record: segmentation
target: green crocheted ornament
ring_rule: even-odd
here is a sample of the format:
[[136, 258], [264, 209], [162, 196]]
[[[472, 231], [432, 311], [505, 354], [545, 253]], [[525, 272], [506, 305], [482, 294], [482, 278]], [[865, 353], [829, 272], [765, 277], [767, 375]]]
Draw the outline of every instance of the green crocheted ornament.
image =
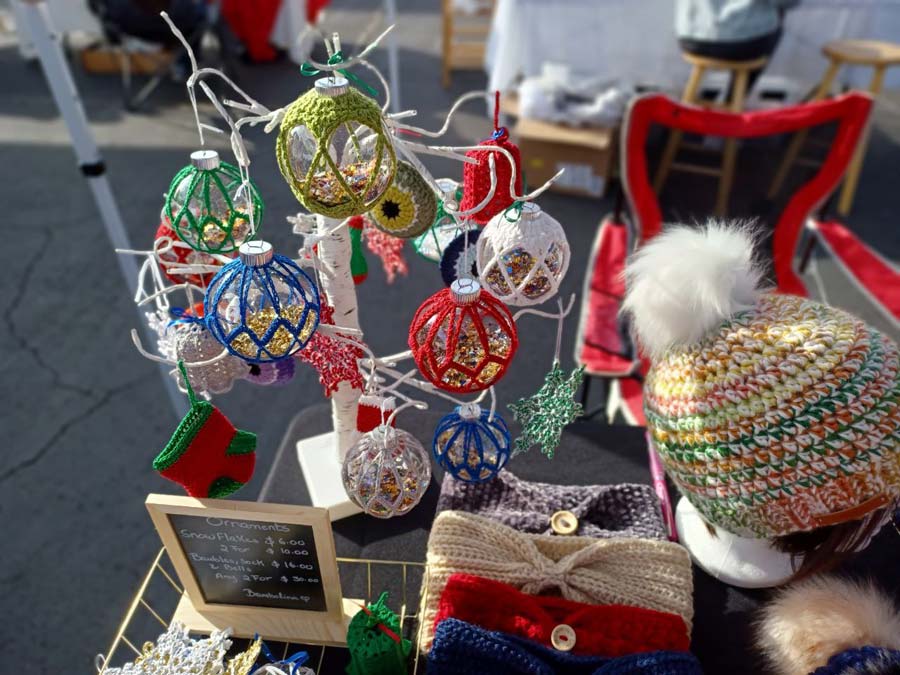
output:
[[237, 250], [242, 243], [253, 238], [259, 230], [264, 210], [261, 196], [253, 181], [242, 187], [242, 177], [237, 167], [220, 161], [216, 151], [202, 150], [191, 154], [191, 164], [180, 170], [172, 180], [165, 200], [164, 213], [181, 239], [194, 249], [208, 253], [229, 253]]
[[399, 160], [392, 184], [369, 214], [374, 225], [380, 230], [392, 236], [404, 239], [417, 237], [428, 230], [434, 223], [437, 211], [437, 200], [435, 194], [420, 173], [408, 162]]
[[375, 102], [350, 86], [345, 79], [327, 77], [317, 81], [314, 89], [305, 93], [289, 106], [282, 121], [276, 147], [277, 160], [281, 171], [300, 203], [311, 212], [334, 218], [344, 218], [365, 213], [375, 205], [390, 185], [396, 168], [395, 153], [383, 124], [382, 111]]
[[407, 673], [407, 662], [411, 647], [411, 641], [402, 638], [399, 618], [386, 604], [388, 592], [383, 592], [377, 601], [356, 614], [351, 621], [348, 629], [347, 644], [350, 655], [350, 662], [345, 671], [350, 675], [397, 675]]
[[508, 405], [516, 421], [522, 425], [522, 434], [514, 441], [513, 456], [523, 453], [535, 445], [540, 445], [542, 453], [552, 459], [561, 439], [563, 428], [583, 415], [583, 407], [574, 398], [583, 380], [584, 374], [584, 366], [576, 368], [567, 376], [558, 362], [554, 362], [552, 369], [545, 377], [545, 382], [535, 394]]

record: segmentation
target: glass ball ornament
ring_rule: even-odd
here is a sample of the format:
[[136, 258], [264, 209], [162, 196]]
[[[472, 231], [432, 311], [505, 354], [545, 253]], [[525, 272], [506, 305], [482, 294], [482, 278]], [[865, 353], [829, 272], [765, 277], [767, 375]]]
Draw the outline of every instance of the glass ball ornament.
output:
[[419, 236], [433, 225], [437, 211], [437, 198], [429, 185], [422, 176], [408, 161], [398, 161], [393, 181], [380, 200], [369, 213], [370, 221], [380, 230], [397, 238], [406, 239]]
[[245, 185], [237, 167], [221, 161], [217, 152], [212, 150], [201, 150], [191, 153], [191, 164], [183, 168], [172, 180], [164, 206], [164, 214], [183, 241], [196, 250], [211, 253], [230, 253], [252, 238], [259, 229], [263, 214], [263, 203], [256, 185], [251, 181]]
[[497, 414], [482, 409], [476, 404], [468, 404], [458, 407], [451, 413], [442, 418], [436, 427], [432, 447], [434, 457], [438, 465], [458, 480], [473, 483], [483, 482], [492, 478], [505, 466], [510, 457], [510, 433], [504, 420]]
[[344, 487], [350, 499], [366, 513], [379, 518], [388, 518], [407, 513], [418, 504], [430, 484], [431, 476], [430, 460], [422, 444], [408, 432], [390, 426], [380, 425], [361, 437], [348, 451], [342, 465], [342, 478]]
[[388, 133], [385, 129], [381, 110], [377, 103], [349, 85], [347, 79], [337, 76], [329, 76], [316, 81], [314, 88], [302, 95], [288, 107], [281, 124], [276, 149], [279, 168], [300, 203], [311, 212], [334, 218], [344, 218], [369, 212], [381, 198], [390, 185], [396, 169], [396, 158]]
[[429, 229], [414, 239], [412, 243], [414, 249], [421, 257], [433, 262], [439, 263], [447, 246], [460, 234], [467, 229], [471, 230], [479, 227], [475, 223], [468, 221], [459, 223], [447, 210], [450, 205], [455, 209], [462, 198], [462, 191], [458, 182], [448, 178], [440, 178], [435, 181], [442, 192], [442, 198], [438, 200], [434, 222]]
[[560, 223], [532, 201], [497, 215], [484, 227], [477, 242], [475, 256], [479, 278], [484, 287], [507, 305], [526, 306], [542, 303], [556, 294], [570, 263], [570, 248], [564, 231]]
[[423, 376], [438, 388], [451, 392], [468, 393], [480, 391], [497, 382], [506, 372], [518, 347], [517, 330], [509, 309], [501, 302], [483, 290], [475, 279], [462, 278], [428, 298], [416, 311], [409, 330], [408, 343], [416, 363]]
[[284, 256], [275, 254], [270, 243], [263, 241], [252, 241], [241, 245], [238, 259], [225, 266], [213, 279], [204, 298], [204, 312], [210, 332], [230, 353], [250, 363], [261, 363], [288, 358], [307, 344], [318, 327], [321, 311], [318, 289], [313, 281], [295, 262]]

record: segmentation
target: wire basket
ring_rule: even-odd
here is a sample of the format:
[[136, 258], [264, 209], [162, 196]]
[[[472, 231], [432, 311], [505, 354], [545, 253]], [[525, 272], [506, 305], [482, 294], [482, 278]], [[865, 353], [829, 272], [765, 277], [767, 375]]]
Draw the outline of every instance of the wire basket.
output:
[[[159, 551], [137, 590], [107, 651], [97, 659], [99, 675], [103, 675], [107, 670], [141, 655], [141, 647], [147, 642], [154, 642], [169, 626], [179, 600], [184, 591], [164, 548]], [[414, 653], [409, 664], [409, 673], [416, 675], [420, 672], [420, 654], [416, 647], [420, 623], [419, 589], [425, 573], [425, 563], [387, 560], [344, 558], [337, 558], [344, 597], [362, 598], [366, 603], [373, 602], [373, 590], [377, 594], [386, 589], [389, 593], [390, 606], [398, 610], [402, 637], [412, 640]], [[273, 655], [283, 659], [301, 650], [310, 653], [308, 664], [318, 674], [324, 673], [323, 667], [327, 665], [330, 671], [341, 672], [348, 661], [348, 653], [346, 648], [266, 641]], [[246, 646], [246, 640], [233, 639], [233, 651], [242, 651]]]

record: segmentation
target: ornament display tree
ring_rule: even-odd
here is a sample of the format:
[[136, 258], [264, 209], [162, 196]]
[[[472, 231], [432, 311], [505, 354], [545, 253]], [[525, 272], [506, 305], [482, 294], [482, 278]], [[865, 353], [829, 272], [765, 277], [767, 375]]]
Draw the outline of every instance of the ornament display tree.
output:
[[[321, 301], [315, 303], [317, 333], [364, 355], [351, 361], [355, 377], [330, 384], [332, 431], [298, 441], [296, 451], [313, 506], [327, 507], [335, 520], [363, 510], [347, 494], [341, 472], [345, 456], [360, 438], [357, 419], [361, 396], [374, 394], [381, 403], [381, 424], [388, 428], [406, 407], [427, 408], [429, 404], [408, 394], [413, 389], [459, 405], [463, 415], [454, 428], [479, 422], [478, 444], [502, 429], [508, 446], [501, 454], [503, 463], [509, 458], [508, 437], [502, 418], [495, 424], [494, 381], [502, 377], [517, 347], [515, 322], [524, 312], [561, 321], [573, 304], [553, 314], [527, 307], [514, 314], [474, 279], [460, 278], [446, 291], [433, 295], [418, 311], [426, 310], [429, 303], [455, 303], [474, 316], [479, 312], [501, 326], [499, 339], [508, 351], [476, 373], [451, 360], [452, 367], [433, 373], [413, 333], [435, 340], [435, 332], [469, 330], [434, 318], [417, 330], [414, 318], [409, 350], [381, 358], [371, 353], [363, 338], [351, 259], [353, 255], [349, 218], [369, 211], [387, 189], [400, 161], [440, 198], [439, 217], [461, 234], [467, 257], [473, 217], [489, 229], [497, 218], [537, 222], [541, 211], [532, 203], [560, 174], [529, 194], [521, 194], [517, 150], [497, 124], [499, 97], [494, 97], [495, 131], [493, 138], [474, 146], [439, 146], [408, 140], [410, 136], [439, 139], [448, 129], [452, 115], [465, 101], [490, 99], [488, 92], [470, 92], [456, 101], [441, 129], [433, 132], [404, 123], [415, 111], [390, 114], [390, 86], [366, 57], [393, 26], [352, 58], [344, 58], [337, 33], [325, 41], [329, 62], [303, 64], [302, 74], [317, 77], [312, 90], [287, 107], [270, 111], [216, 69], [199, 68], [186, 40], [163, 13], [190, 56], [193, 72], [186, 83], [202, 144], [205, 134], [225, 132], [200, 120], [195, 91], [202, 91], [226, 124], [237, 166], [226, 165], [233, 182], [226, 197], [228, 221], [207, 223], [214, 209], [207, 194], [190, 225], [191, 243], [170, 235], [147, 254], [136, 298], [140, 306], [151, 306], [150, 321], [161, 337], [157, 355], [144, 349], [133, 331], [136, 346], [147, 357], [175, 366], [180, 357], [177, 346], [165, 342], [166, 317], [172, 312], [167, 296], [183, 292], [187, 307], [180, 320], [186, 320], [198, 297], [206, 296], [203, 321], [215, 326], [239, 304], [242, 318], [250, 301], [243, 280], [230, 305], [217, 296], [211, 303], [205, 286], [196, 282], [222, 270], [243, 266], [257, 274], [255, 266], [267, 264], [259, 256], [261, 206], [249, 174], [250, 160], [240, 132], [244, 126], [264, 125], [267, 132], [280, 128], [277, 149], [280, 169], [300, 202], [311, 213], [289, 218], [304, 241], [298, 262], [316, 282]], [[512, 267], [498, 275], [496, 258], [509, 252], [491, 248], [492, 282], [513, 286], [508, 304], [531, 305], [554, 297], [568, 265], [568, 246], [559, 228], [537, 239], [543, 251], [526, 274], [519, 268], [530, 252], [514, 249]], [[478, 198], [459, 203], [455, 182], [433, 178], [417, 155], [422, 153], [460, 159], [467, 175], [480, 167]], [[185, 374], [220, 366], [241, 355], [250, 363], [266, 365], [267, 342], [250, 357], [237, 351], [220, 333], [215, 335], [225, 347], [219, 354], [186, 364]], [[376, 92], [350, 72], [358, 66], [378, 78], [386, 99], [381, 107], [354, 87]], [[344, 144], [369, 162], [364, 171], [336, 154], [334, 137], [345, 128], [349, 135]], [[338, 183], [347, 199], [340, 203], [325, 203], [313, 175]], [[176, 231], [184, 231], [178, 219], [189, 208], [189, 197], [173, 205], [170, 193], [164, 213]], [[195, 152], [194, 173], [220, 167], [207, 149]], [[219, 99], [205, 80], [216, 77], [233, 90], [240, 100]], [[490, 411], [481, 418], [477, 406], [490, 395]], [[203, 259], [188, 259], [185, 250], [199, 246]], [[294, 335], [300, 350], [317, 348], [313, 343]], [[442, 336], [448, 353], [457, 358], [447, 335]], [[326, 303], [333, 310], [330, 323], [323, 320]], [[479, 346], [491, 361], [491, 349], [486, 341]], [[478, 465], [480, 478], [490, 475], [489, 467]], [[354, 180], [363, 181], [365, 189], [353, 191]], [[233, 246], [221, 247], [222, 231]], [[317, 118], [309, 113], [318, 106], [324, 111]], [[281, 332], [273, 323], [264, 335]], [[176, 178], [192, 175], [188, 166]], [[510, 223], [497, 223], [503, 234]], [[541, 290], [539, 298], [532, 292], [536, 284]], [[473, 394], [467, 401], [456, 396]]]

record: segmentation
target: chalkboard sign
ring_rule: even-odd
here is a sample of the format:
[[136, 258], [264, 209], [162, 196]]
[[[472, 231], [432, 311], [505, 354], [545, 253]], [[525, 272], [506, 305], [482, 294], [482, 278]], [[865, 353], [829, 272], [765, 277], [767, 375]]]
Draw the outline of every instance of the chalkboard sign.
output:
[[147, 499], [147, 507], [185, 591], [175, 617], [196, 630], [231, 627], [237, 635], [259, 633], [271, 639], [304, 640], [309, 643], [340, 644], [345, 640], [346, 626], [354, 604], [342, 599], [333, 539], [328, 511], [320, 508], [159, 495], [150, 494]]

